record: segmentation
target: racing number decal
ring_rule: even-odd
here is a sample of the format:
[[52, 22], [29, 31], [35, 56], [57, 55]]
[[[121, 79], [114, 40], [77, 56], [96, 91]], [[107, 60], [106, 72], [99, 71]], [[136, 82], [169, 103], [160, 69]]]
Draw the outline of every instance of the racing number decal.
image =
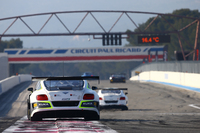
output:
[[69, 98], [62, 98], [63, 101], [69, 101], [71, 99]]

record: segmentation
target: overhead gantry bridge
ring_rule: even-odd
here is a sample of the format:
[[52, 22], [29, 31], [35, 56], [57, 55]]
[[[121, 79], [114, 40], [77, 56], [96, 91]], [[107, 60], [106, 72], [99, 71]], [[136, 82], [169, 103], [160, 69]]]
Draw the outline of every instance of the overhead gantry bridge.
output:
[[[0, 33], [0, 39], [3, 37], [25, 37], [48, 36], [73, 36], [77, 35], [82, 36], [93, 36], [94, 39], [101, 39], [105, 37], [102, 35], [114, 35], [118, 34], [120, 35], [120, 39], [123, 38], [127, 38], [131, 35], [142, 35], [149, 36], [154, 35], [155, 37], [153, 40], [158, 41], [159, 40], [159, 36], [155, 36], [155, 35], [160, 35], [160, 34], [165, 35], [176, 34], [183, 56], [184, 60], [186, 60], [186, 57], [192, 54], [193, 54], [193, 60], [197, 59], [196, 54], [199, 32], [199, 23], [200, 19], [198, 18], [186, 16], [180, 16], [176, 15], [159, 13], [151, 12], [129, 11], [126, 11], [100, 10], [88, 10], [84, 11], [69, 11], [55, 12], [43, 13], [26, 15], [10, 17], [8, 18], [2, 18], [1, 17], [0, 22], [10, 20], [8, 25], [2, 33]], [[127, 17], [130, 22], [135, 26], [137, 30], [134, 30], [138, 32], [131, 31], [127, 32], [128, 31], [120, 31], [116, 32], [112, 31], [113, 29], [122, 17], [123, 16]], [[61, 15], [66, 14], [72, 14], [70, 15], [81, 14], [79, 13], [84, 14], [82, 18], [75, 28], [76, 29], [70, 30], [69, 26], [65, 23], [61, 17]], [[55, 17], [62, 26], [65, 31], [66, 32], [58, 33], [59, 32], [53, 33], [49, 33], [42, 32], [43, 30], [46, 26], [51, 20], [53, 16]], [[157, 16], [142, 29], [136, 24], [135, 20], [136, 18], [133, 19], [130, 15], [135, 14], [141, 15], [140, 14], [152, 15]], [[88, 24], [88, 26], [92, 26], [91, 22], [92, 23], [96, 23], [99, 27], [102, 30], [98, 32], [94, 31], [86, 32], [78, 32], [78, 29], [88, 16], [89, 16], [93, 19]], [[105, 22], [106, 20], [106, 16], [110, 13], [114, 13], [119, 14], [117, 18], [109, 29], [108, 29], [104, 26], [102, 24], [96, 16], [100, 13], [103, 15], [100, 17], [105, 17]], [[169, 24], [171, 30], [165, 31], [150, 31], [149, 28], [158, 18], [161, 18], [164, 22]], [[190, 27], [194, 25], [196, 24], [196, 31], [194, 45], [193, 43], [192, 45], [190, 41], [185, 39], [181, 34], [181, 32]], [[41, 26], [38, 31], [33, 30], [35, 26], [36, 25], [32, 25], [28, 24], [26, 20], [29, 18], [35, 17], [37, 16], [48, 16], [44, 23], [41, 22]], [[192, 22], [178, 29], [169, 21], [167, 19], [168, 16], [172, 17], [188, 19]], [[28, 33], [12, 33], [14, 34], [8, 33], [8, 32], [10, 28], [15, 26], [16, 21], [20, 21], [25, 27], [27, 27], [30, 32]], [[184, 50], [182, 46], [182, 41], [186, 42], [191, 49], [193, 49], [189, 54], [185, 55]], [[143, 38], [145, 44], [145, 39], [147, 39], [147, 37]], [[17, 27], [19, 30], [20, 31], [20, 27]], [[146, 43], [150, 43], [147, 40]], [[58, 25], [54, 25], [55, 27]]]

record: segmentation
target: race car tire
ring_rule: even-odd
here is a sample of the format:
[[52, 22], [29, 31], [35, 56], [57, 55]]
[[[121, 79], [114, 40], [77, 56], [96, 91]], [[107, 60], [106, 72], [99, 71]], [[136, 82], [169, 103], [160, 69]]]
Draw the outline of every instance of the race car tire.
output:
[[87, 115], [84, 117], [85, 121], [98, 120], [100, 119], [99, 115], [90, 116], [92, 115], [88, 116]]
[[120, 109], [123, 110], [128, 110], [128, 107], [126, 106], [124, 106]]
[[27, 99], [27, 117], [29, 121], [30, 119], [31, 112], [30, 105], [30, 99]]
[[42, 121], [42, 118], [40, 117], [31, 117], [31, 119], [30, 117], [31, 121]]

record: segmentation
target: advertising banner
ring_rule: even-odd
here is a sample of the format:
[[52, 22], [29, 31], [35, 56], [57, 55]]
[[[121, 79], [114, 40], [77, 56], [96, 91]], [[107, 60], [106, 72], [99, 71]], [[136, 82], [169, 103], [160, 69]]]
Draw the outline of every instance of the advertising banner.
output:
[[[3, 50], [8, 54], [8, 59], [9, 63], [38, 63], [63, 62], [89, 62], [87, 61], [95, 62], [116, 61], [138, 61], [146, 59], [148, 59], [148, 55], [151, 54], [151, 60], [155, 60], [155, 58], [159, 60], [163, 60], [163, 52], [164, 46], [137, 46], [133, 47], [111, 47], [91, 48], [80, 48], [48, 49], [7, 49]], [[156, 57], [156, 53], [157, 53], [157, 57]]]

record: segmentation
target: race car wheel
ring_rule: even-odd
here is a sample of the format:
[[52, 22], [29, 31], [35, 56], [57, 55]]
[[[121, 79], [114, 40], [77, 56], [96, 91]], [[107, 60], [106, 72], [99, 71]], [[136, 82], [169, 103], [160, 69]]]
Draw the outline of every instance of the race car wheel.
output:
[[30, 119], [31, 112], [30, 105], [30, 99], [27, 99], [27, 117], [29, 121]]
[[42, 121], [42, 118], [40, 117], [31, 117], [31, 121]]
[[128, 110], [128, 107], [126, 106], [122, 106], [121, 110]]
[[95, 115], [93, 116], [86, 116], [84, 117], [85, 121], [98, 120], [100, 119], [99, 115]]

